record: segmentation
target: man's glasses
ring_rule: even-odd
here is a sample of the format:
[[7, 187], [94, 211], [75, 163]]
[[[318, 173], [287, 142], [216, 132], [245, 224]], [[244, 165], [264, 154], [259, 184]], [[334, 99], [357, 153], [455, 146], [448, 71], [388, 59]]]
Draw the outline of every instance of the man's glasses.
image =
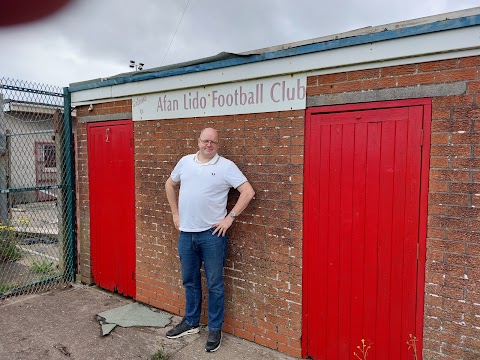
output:
[[213, 145], [217, 145], [218, 143], [217, 141], [207, 140], [199, 139], [203, 144], [207, 145], [211, 144]]

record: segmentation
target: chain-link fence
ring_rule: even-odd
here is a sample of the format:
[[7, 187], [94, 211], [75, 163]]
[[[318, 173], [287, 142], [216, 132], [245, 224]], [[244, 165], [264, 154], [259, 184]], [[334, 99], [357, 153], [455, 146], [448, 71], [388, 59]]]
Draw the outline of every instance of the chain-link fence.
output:
[[47, 288], [73, 280], [75, 269], [74, 222], [74, 197], [72, 180], [72, 126], [64, 122], [64, 97], [62, 88], [9, 79], [0, 78], [0, 298], [13, 295], [45, 290]]

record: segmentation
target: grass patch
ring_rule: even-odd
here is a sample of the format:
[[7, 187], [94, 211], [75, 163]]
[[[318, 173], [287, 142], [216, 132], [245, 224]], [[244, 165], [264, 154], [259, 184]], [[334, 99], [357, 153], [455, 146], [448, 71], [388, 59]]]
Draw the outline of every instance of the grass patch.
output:
[[166, 354], [165, 353], [163, 349], [162, 350], [158, 350], [157, 352], [150, 356], [149, 360], [168, 360], [169, 358], [170, 357]]
[[0, 293], [5, 293], [11, 289], [11, 286], [8, 284], [1, 281], [0, 282]]
[[18, 247], [18, 235], [16, 231], [14, 231], [12, 227], [0, 226], [0, 263], [17, 261], [23, 257], [23, 252]]
[[53, 262], [49, 262], [45, 261], [40, 262], [34, 261], [30, 269], [33, 273], [40, 274], [51, 274], [55, 272], [55, 266]]

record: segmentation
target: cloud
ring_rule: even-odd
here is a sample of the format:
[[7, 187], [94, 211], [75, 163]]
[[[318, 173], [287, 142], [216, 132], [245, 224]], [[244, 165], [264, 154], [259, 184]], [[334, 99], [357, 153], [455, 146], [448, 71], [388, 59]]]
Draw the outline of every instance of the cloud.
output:
[[335, 34], [368, 26], [374, 26], [477, 6], [478, 0], [406, 0], [400, 1], [366, 0], [361, 2], [350, 0], [338, 0], [334, 2], [275, 0], [249, 0], [237, 1], [211, 0], [138, 0], [134, 1], [118, 0], [77, 0], [63, 11], [44, 20], [21, 26], [0, 28], [0, 42], [2, 49], [0, 64], [3, 76], [64, 86], [70, 83], [109, 76], [129, 71], [129, 59], [144, 63], [146, 68], [186, 61], [214, 55], [222, 51], [241, 52]]

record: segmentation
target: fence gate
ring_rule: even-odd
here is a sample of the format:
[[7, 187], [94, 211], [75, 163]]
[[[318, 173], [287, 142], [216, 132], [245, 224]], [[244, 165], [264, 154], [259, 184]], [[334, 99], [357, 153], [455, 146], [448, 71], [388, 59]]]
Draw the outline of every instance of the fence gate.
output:
[[0, 78], [0, 298], [13, 295], [39, 291], [74, 279], [75, 270], [74, 215], [74, 198], [72, 174], [72, 132], [70, 123], [64, 123], [64, 97], [62, 88], [9, 79]]

